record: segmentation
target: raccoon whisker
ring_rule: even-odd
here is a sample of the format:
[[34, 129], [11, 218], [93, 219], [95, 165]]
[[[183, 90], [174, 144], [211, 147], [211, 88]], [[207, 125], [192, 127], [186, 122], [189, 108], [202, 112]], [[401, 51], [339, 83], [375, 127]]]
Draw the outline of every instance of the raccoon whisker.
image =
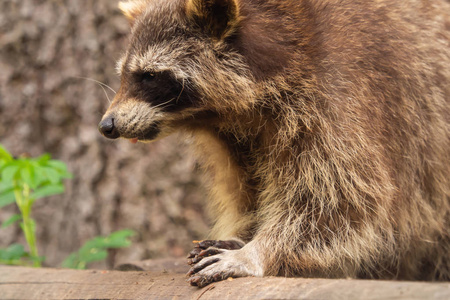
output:
[[111, 104], [111, 101], [105, 89], [102, 85], [99, 85], [102, 89], [109, 103]]
[[184, 79], [183, 77], [182, 85], [182, 89], [179, 94], [176, 100], [175, 101], [176, 104], [178, 104], [178, 101], [181, 96], [181, 95], [184, 90], [185, 85], [184, 84]]
[[168, 103], [169, 103], [175, 99], [176, 98], [172, 98], [168, 100], [169, 101], [164, 102], [152, 107], [153, 109], [156, 108], [160, 107]]
[[103, 86], [109, 89], [115, 94], [117, 93], [113, 88], [106, 84], [97, 80], [90, 78], [78, 76], [73, 76], [76, 78], [83, 79], [95, 82], [101, 86]]

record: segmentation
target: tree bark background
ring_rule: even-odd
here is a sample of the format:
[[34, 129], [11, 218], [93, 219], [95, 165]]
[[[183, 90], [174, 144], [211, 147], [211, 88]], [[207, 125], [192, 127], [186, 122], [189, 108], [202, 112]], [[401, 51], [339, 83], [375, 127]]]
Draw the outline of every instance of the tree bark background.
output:
[[[58, 266], [67, 255], [76, 250], [87, 240], [95, 236], [108, 234], [116, 230], [128, 228], [138, 232], [131, 248], [114, 251], [107, 262], [95, 266], [108, 267], [120, 262], [161, 257], [183, 257], [191, 246], [191, 240], [203, 238], [209, 228], [204, 213], [205, 191], [201, 188], [199, 176], [193, 156], [186, 149], [189, 142], [180, 142], [178, 135], [150, 144], [131, 144], [124, 140], [108, 141], [97, 132], [97, 125], [108, 104], [108, 100], [99, 84], [81, 77], [95, 79], [118, 89], [119, 79], [115, 72], [115, 62], [125, 49], [130, 29], [127, 22], [118, 10], [116, 0], [0, 0], [0, 143], [15, 155], [26, 153], [37, 156], [46, 152], [67, 163], [74, 177], [66, 182], [66, 191], [64, 195], [49, 197], [36, 202], [34, 211], [40, 254], [46, 256], [46, 266]], [[15, 226], [0, 230], [0, 247], [5, 247], [14, 242], [24, 243], [19, 228]], [[17, 211], [11, 205], [0, 210], [0, 223]], [[115, 95], [106, 89], [110, 99]]]

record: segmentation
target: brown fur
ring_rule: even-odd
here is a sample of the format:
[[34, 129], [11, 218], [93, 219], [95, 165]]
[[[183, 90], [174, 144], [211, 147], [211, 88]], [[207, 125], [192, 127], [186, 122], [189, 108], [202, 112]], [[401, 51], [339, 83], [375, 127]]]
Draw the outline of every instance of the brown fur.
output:
[[[106, 116], [115, 115], [120, 136], [132, 138], [140, 135], [124, 129], [130, 106], [143, 100], [127, 92], [133, 84], [127, 74], [147, 67], [153, 70], [170, 70], [184, 86], [179, 96], [197, 100], [177, 112], [158, 111], [148, 106], [153, 113], [132, 118], [144, 128], [157, 119], [161, 137], [177, 130], [185, 130], [194, 140], [211, 185], [211, 208], [215, 223], [211, 236], [216, 239], [240, 238], [249, 243], [256, 254], [264, 275], [286, 275], [437, 280], [450, 280], [450, 2], [443, 0], [424, 1], [292, 0], [189, 0], [187, 6], [184, 0], [151, 0], [135, 21], [132, 39], [122, 65], [122, 86]], [[204, 3], [221, 3], [230, 9], [228, 14], [198, 13]], [[160, 31], [174, 29], [166, 37]], [[249, 271], [241, 274], [258, 275]]]

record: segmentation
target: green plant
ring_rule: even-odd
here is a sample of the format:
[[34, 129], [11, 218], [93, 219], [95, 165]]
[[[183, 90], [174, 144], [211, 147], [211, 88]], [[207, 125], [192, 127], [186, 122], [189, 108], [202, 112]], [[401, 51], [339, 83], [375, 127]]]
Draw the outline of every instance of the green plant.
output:
[[[36, 158], [31, 158], [24, 156], [14, 159], [6, 149], [0, 145], [0, 208], [15, 202], [20, 210], [20, 214], [15, 214], [2, 224], [2, 228], [7, 227], [19, 222], [24, 233], [29, 249], [27, 253], [21, 244], [14, 244], [5, 249], [0, 249], [0, 264], [19, 265], [27, 265], [31, 264], [36, 267], [40, 267], [44, 258], [39, 256], [36, 241], [36, 223], [31, 217], [32, 207], [36, 200], [47, 196], [59, 194], [64, 192], [63, 179], [72, 177], [63, 162], [51, 159], [50, 155], [46, 154]], [[62, 263], [63, 267], [79, 269], [85, 269], [88, 263], [105, 259], [108, 254], [106, 249], [128, 247], [131, 243], [128, 238], [135, 234], [130, 230], [121, 230], [104, 237], [97, 237], [85, 243], [80, 250], [72, 254]]]
[[29, 254], [25, 251], [23, 245], [18, 244], [14, 244], [5, 249], [0, 249], [0, 264], [15, 265], [25, 265], [27, 264], [24, 260], [29, 258]]
[[36, 200], [47, 196], [59, 194], [64, 192], [64, 187], [62, 181], [65, 178], [70, 178], [71, 174], [67, 171], [66, 165], [60, 161], [51, 159], [50, 155], [46, 154], [36, 158], [22, 157], [15, 159], [12, 156], [5, 148], [0, 145], [0, 208], [15, 202], [20, 210], [20, 214], [14, 215], [2, 224], [2, 227], [6, 227], [20, 221], [20, 226], [24, 233], [29, 249], [29, 253], [23, 251], [17, 246], [7, 250], [3, 250], [3, 255], [9, 254], [13, 256], [12, 262], [16, 262], [19, 254], [24, 258], [30, 259], [34, 267], [39, 267], [43, 258], [39, 257], [36, 242], [36, 226], [35, 222], [31, 217], [32, 207]]
[[131, 243], [128, 238], [132, 236], [136, 233], [131, 230], [122, 230], [113, 233], [108, 236], [104, 237], [97, 237], [92, 239], [88, 241], [81, 247], [79, 251], [73, 253], [67, 258], [63, 261], [62, 266], [66, 268], [79, 269], [85, 269], [88, 263], [96, 261], [100, 261], [106, 259], [108, 254], [107, 249], [128, 247]]

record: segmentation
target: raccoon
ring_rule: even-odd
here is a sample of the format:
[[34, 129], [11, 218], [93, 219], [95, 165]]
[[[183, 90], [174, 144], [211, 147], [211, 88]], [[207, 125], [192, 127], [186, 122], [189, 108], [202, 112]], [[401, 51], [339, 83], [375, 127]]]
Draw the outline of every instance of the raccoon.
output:
[[285, 276], [373, 278], [411, 280], [450, 280], [450, 2], [443, 0], [418, 1], [295, 0], [136, 0], [118, 4], [131, 24], [131, 38], [127, 51], [116, 67], [122, 79], [120, 89], [99, 125], [100, 132], [109, 139], [122, 138], [143, 142], [154, 141], [178, 131], [193, 139], [199, 159], [210, 182], [211, 195], [209, 204], [214, 223], [209, 240], [199, 242], [189, 255], [189, 283], [200, 287], [230, 277], [255, 276]]

